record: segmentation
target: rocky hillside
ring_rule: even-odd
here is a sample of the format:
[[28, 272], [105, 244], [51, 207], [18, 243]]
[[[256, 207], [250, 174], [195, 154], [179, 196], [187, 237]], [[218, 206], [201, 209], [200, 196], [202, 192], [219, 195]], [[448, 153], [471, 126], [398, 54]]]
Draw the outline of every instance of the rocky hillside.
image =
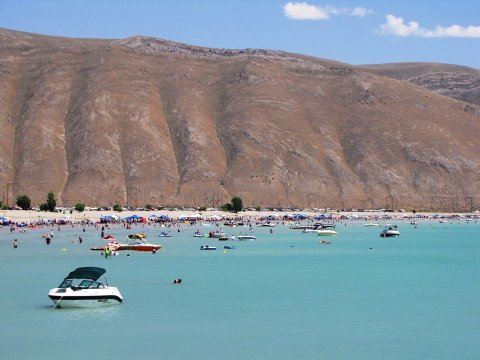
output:
[[146, 37], [136, 37], [120, 40], [73, 39], [42, 36], [0, 29], [0, 187], [11, 203], [16, 193], [28, 193], [36, 205], [44, 201], [49, 190], [54, 191], [58, 200], [67, 205], [84, 202], [90, 205], [110, 205], [116, 203], [132, 205], [218, 205], [238, 194], [248, 206], [343, 207], [455, 208], [476, 206], [480, 175], [480, 110], [477, 106], [445, 97], [422, 87], [369, 72], [365, 69], [332, 61], [275, 51], [207, 49]]
[[480, 70], [467, 67], [447, 64], [421, 63], [391, 63], [393, 64], [367, 65], [359, 67], [365, 70], [377, 74], [411, 82], [443, 95], [474, 104], [480, 105]]

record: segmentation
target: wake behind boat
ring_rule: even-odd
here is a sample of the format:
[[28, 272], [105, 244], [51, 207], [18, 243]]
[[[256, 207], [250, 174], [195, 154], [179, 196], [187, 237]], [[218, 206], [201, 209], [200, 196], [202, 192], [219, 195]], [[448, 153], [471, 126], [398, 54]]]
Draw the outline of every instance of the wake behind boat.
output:
[[54, 308], [94, 308], [121, 304], [124, 299], [117, 288], [109, 286], [97, 281], [107, 270], [97, 267], [81, 267], [69, 273], [58, 287], [50, 290], [48, 295], [54, 304]]

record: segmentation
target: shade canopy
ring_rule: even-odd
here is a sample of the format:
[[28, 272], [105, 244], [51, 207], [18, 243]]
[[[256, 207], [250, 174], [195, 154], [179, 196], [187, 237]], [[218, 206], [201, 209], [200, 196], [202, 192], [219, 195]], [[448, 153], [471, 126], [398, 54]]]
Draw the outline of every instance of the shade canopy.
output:
[[69, 275], [64, 279], [90, 279], [95, 281], [103, 275], [106, 271], [104, 268], [96, 267], [81, 267], [69, 273]]

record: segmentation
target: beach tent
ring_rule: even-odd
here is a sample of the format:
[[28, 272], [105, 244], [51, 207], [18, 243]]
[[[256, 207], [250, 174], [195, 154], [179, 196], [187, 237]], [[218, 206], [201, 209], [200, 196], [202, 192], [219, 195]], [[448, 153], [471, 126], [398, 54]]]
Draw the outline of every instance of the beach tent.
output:
[[144, 218], [143, 217], [136, 214], [135, 214], [128, 216], [123, 219], [126, 221], [131, 221], [138, 222], [143, 221]]
[[307, 218], [308, 217], [304, 214], [300, 213], [296, 214], [294, 214], [292, 215], [294, 219], [301, 220], [303, 220]]
[[170, 217], [169, 216], [164, 214], [158, 215], [152, 214], [154, 215], [149, 216], [148, 220], [153, 221], [170, 221]]
[[218, 220], [222, 220], [222, 216], [218, 215], [212, 215], [208, 217], [207, 216], [207, 220], [214, 220], [212, 221]]
[[199, 214], [183, 214], [185, 215], [180, 215], [178, 218], [179, 221], [190, 220], [197, 220], [202, 218], [203, 217]]
[[119, 217], [115, 217], [111, 215], [104, 215], [100, 217], [100, 220], [109, 221], [115, 220]]
[[0, 217], [0, 224], [5, 225], [11, 224], [10, 223], [11, 220], [9, 218], [5, 217]]

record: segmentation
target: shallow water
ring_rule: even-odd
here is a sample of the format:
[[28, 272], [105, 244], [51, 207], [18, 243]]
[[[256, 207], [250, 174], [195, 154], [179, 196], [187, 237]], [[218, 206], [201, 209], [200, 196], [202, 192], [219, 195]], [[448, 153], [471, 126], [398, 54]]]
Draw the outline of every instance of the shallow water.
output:
[[[337, 224], [338, 237], [328, 238], [333, 244], [320, 245], [318, 236], [278, 225], [270, 235], [269, 228], [253, 228], [258, 240], [229, 242], [191, 237], [198, 227], [183, 226], [180, 233], [172, 231], [172, 238], [159, 238], [159, 227], [133, 229], [148, 232], [150, 241], [164, 245], [165, 250], [154, 254], [129, 252], [106, 259], [88, 248], [101, 245], [100, 231], [89, 227], [84, 234], [80, 228], [56, 228], [52, 244], [46, 245], [41, 236], [51, 228], [29, 230], [24, 234], [0, 229], [1, 330], [0, 342], [1, 358], [10, 359], [151, 359], [155, 358], [170, 359], [477, 359], [480, 352], [480, 287], [479, 282], [480, 224], [467, 223], [442, 224], [422, 221], [417, 227], [399, 222], [400, 238], [379, 238], [380, 228], [366, 228], [360, 223]], [[121, 306], [98, 309], [54, 309], [47, 295], [50, 288], [56, 287], [71, 270], [83, 266], [106, 267], [108, 283], [119, 288], [125, 300]], [[107, 232], [122, 240], [128, 232], [120, 227]], [[199, 251], [200, 245], [217, 245], [217, 251]], [[229, 236], [245, 232], [244, 228], [227, 229]], [[83, 244], [72, 243], [79, 235], [84, 238]], [[223, 246], [228, 243], [237, 249], [224, 251]], [[13, 249], [12, 240], [18, 238], [19, 248]], [[172, 280], [182, 278], [182, 284], [174, 285]]]

